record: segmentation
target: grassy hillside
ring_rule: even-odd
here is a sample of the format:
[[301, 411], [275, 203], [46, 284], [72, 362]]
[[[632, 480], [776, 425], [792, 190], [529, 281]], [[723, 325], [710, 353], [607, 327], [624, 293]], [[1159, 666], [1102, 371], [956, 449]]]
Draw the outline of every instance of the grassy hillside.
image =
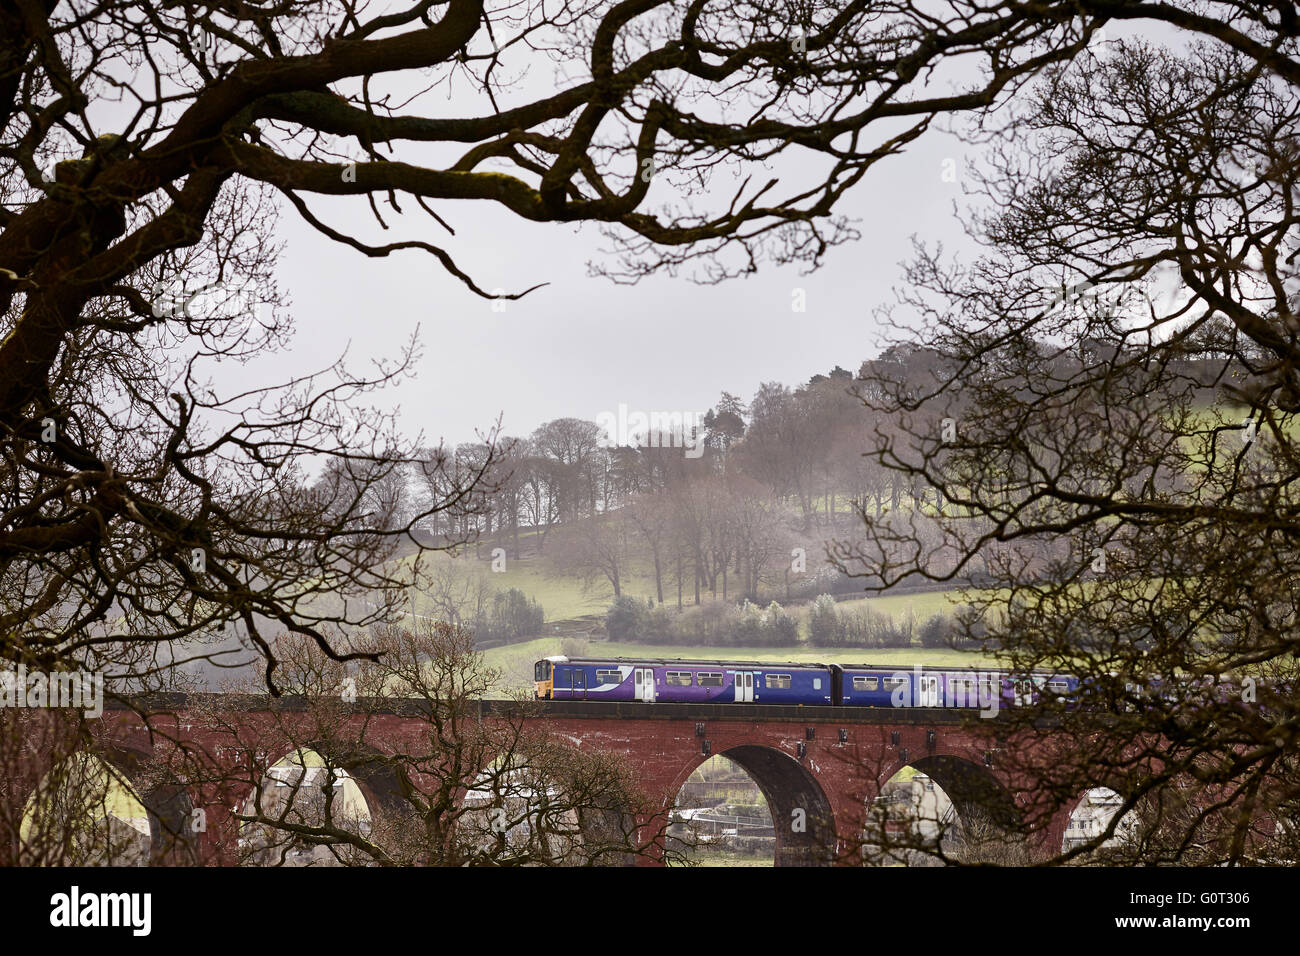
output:
[[[589, 615], [603, 615], [614, 598], [612, 589], [604, 579], [586, 586], [578, 576], [557, 572], [546, 555], [507, 560], [504, 571], [491, 572], [491, 547], [484, 546], [482, 561], [475, 557], [472, 550], [456, 560], [444, 555], [427, 555], [424, 562], [449, 562], [470, 572], [482, 573], [494, 588], [501, 591], [517, 588], [542, 605], [546, 622], [565, 621]], [[917, 626], [939, 613], [950, 613], [959, 596], [957, 591], [937, 591], [901, 595], [855, 599], [839, 602], [839, 608], [845, 612], [869, 609], [875, 613], [892, 616], [900, 624], [910, 613]], [[634, 563], [623, 588], [624, 594], [644, 600], [655, 596], [653, 577], [649, 570]], [[806, 604], [791, 606], [790, 611], [798, 617], [806, 637]], [[665, 597], [668, 607], [676, 606], [676, 591], [665, 581]], [[417, 597], [416, 606], [419, 613], [428, 613], [433, 609]], [[694, 606], [692, 592], [684, 596], [683, 608]], [[713, 600], [712, 595], [705, 590], [701, 600]], [[729, 591], [728, 600], [735, 600], [735, 591]]]
[[[542, 605], [547, 621], [567, 620], [595, 613], [603, 613], [613, 599], [613, 590], [603, 579], [587, 587], [578, 576], [556, 572], [548, 555], [508, 559], [504, 571], [492, 571], [491, 546], [484, 544], [481, 560], [472, 548], [455, 560], [444, 554], [430, 554], [422, 557], [422, 566], [431, 567], [439, 563], [446, 563], [463, 570], [464, 574], [482, 574], [494, 588], [501, 591], [517, 588]], [[627, 583], [627, 592], [644, 597], [655, 594], [652, 576], [642, 575], [635, 567]]]
[[[936, 614], [951, 614], [955, 606], [961, 603], [961, 593], [956, 590], [870, 597], [841, 601], [836, 606], [842, 612], [853, 612], [867, 609], [877, 614], [889, 615], [900, 623], [910, 614], [918, 627]], [[806, 623], [806, 605], [791, 610], [801, 615], [801, 622]]]

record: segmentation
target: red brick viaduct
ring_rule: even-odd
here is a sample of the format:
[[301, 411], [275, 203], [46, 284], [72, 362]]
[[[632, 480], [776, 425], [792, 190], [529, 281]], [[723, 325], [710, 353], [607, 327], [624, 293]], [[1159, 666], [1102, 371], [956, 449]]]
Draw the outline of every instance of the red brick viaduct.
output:
[[[1009, 749], [1034, 743], [999, 732], [999, 719], [956, 710], [634, 703], [542, 702], [535, 720], [584, 749], [597, 748], [621, 754], [635, 769], [645, 790], [670, 806], [689, 775], [712, 755], [724, 754], [748, 771], [767, 799], [775, 826], [777, 865], [807, 865], [850, 861], [865, 818], [865, 807], [896, 772], [909, 765], [933, 778], [950, 797], [959, 815], [973, 805], [998, 807], [1008, 820], [1019, 819], [1034, 796], [1003, 766]], [[154, 863], [223, 865], [234, 862], [237, 832], [228, 810], [249, 796], [249, 788], [237, 793], [210, 785], [157, 780], [145, 771], [161, 738], [185, 740], [217, 761], [237, 759], [188, 714], [198, 698], [210, 704], [216, 695], [169, 695], [148, 701], [146, 723], [135, 710], [118, 705], [105, 708], [93, 748], [132, 782], [151, 815]], [[396, 753], [417, 744], [427, 725], [395, 711], [370, 714], [366, 737], [375, 747]], [[1060, 851], [1071, 808], [1060, 810], [1031, 838], [1040, 849]], [[361, 767], [348, 767], [374, 813], [382, 811], [385, 783]], [[268, 716], [264, 698], [241, 698], [238, 717], [256, 738], [258, 724]], [[482, 720], [499, 720], [509, 702], [481, 701], [479, 707]], [[197, 807], [204, 811], [202, 833], [186, 824]], [[29, 795], [10, 787], [8, 799], [20, 805]], [[266, 754], [268, 767], [285, 754]]]

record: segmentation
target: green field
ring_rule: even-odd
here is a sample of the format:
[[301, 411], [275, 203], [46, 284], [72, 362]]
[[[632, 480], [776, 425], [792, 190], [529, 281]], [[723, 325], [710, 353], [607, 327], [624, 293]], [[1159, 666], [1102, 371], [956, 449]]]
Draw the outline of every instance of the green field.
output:
[[[579, 577], [554, 571], [547, 556], [507, 560], [505, 571], [491, 572], [491, 546], [484, 545], [482, 559], [476, 557], [472, 549], [453, 563], [481, 573], [496, 590], [520, 589], [543, 607], [546, 622], [562, 621], [605, 612], [614, 598], [612, 589], [603, 578], [586, 586]], [[958, 591], [935, 591], [895, 596], [871, 597], [842, 601], [838, 605], [842, 611], [856, 611], [864, 608], [902, 620], [910, 613], [918, 625], [936, 614], [950, 612], [959, 599]], [[650, 567], [634, 560], [622, 583], [622, 593], [643, 601], [657, 596]], [[667, 577], [664, 582], [665, 602], [669, 607], [676, 607], [676, 588]], [[791, 605], [790, 610], [803, 622], [806, 618], [806, 603]], [[453, 562], [452, 558], [444, 555], [426, 555], [423, 562]], [[683, 609], [694, 606], [692, 589], [683, 596]], [[733, 588], [728, 592], [727, 601], [735, 601], [738, 596]], [[428, 610], [417, 596], [417, 608], [421, 614]], [[701, 596], [705, 602], [713, 599], [712, 592], [704, 591]], [[716, 599], [723, 600], [720, 589]]]
[[[951, 615], [955, 607], [962, 603], [960, 590], [943, 591], [923, 592], [903, 595], [867, 597], [837, 602], [837, 609], [842, 613], [869, 610], [874, 613], [893, 617], [900, 624], [910, 614], [918, 627], [936, 614]], [[807, 604], [791, 608], [791, 612], [799, 616], [802, 623], [806, 623]]]
[[[613, 599], [613, 590], [605, 580], [594, 581], [587, 588], [579, 577], [552, 571], [547, 556], [507, 560], [503, 571], [492, 571], [491, 546], [484, 545], [481, 560], [471, 548], [461, 557], [454, 559], [455, 564], [483, 575], [494, 589], [503, 592], [516, 587], [542, 606], [546, 621], [568, 620], [586, 615], [604, 613]], [[624, 585], [625, 592], [642, 598], [655, 595], [653, 577], [633, 568]], [[422, 562], [426, 567], [436, 562], [454, 562], [448, 555], [423, 555]], [[417, 595], [417, 608], [421, 614], [429, 610]]]

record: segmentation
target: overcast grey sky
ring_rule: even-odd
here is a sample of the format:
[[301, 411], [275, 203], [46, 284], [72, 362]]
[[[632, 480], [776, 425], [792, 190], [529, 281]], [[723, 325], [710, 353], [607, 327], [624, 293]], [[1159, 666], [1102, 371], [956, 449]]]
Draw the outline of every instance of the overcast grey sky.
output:
[[[394, 356], [418, 326], [425, 350], [414, 380], [388, 392], [381, 406], [399, 406], [406, 433], [423, 432], [430, 443], [468, 441], [502, 415], [504, 434], [524, 436], [545, 421], [569, 415], [589, 419], [623, 405], [644, 411], [705, 411], [724, 389], [748, 401], [764, 380], [795, 385], [838, 364], [853, 371], [882, 345], [873, 309], [891, 301], [914, 235], [968, 257], [974, 250], [954, 214], [954, 202], [962, 209], [968, 147], [936, 125], [903, 153], [878, 162], [838, 208], [856, 221], [863, 238], [830, 250], [820, 271], [802, 277], [797, 267], [766, 266], [756, 275], [708, 287], [662, 274], [627, 287], [587, 274], [586, 264], [609, 245], [594, 226], [526, 223], [488, 201], [444, 203], [436, 208], [458, 233], [451, 237], [406, 196], [402, 218], [382, 207], [394, 229], [381, 232], [363, 200], [309, 197], [312, 209], [334, 226], [373, 243], [416, 237], [444, 247], [483, 289], [517, 291], [545, 281], [551, 284], [496, 312], [423, 253], [410, 250], [377, 260], [316, 234], [291, 208], [283, 213], [278, 235], [286, 243], [278, 274], [291, 299], [298, 332], [291, 352], [240, 374], [280, 382], [287, 372], [327, 366], [346, 348], [355, 368], [365, 359]], [[456, 83], [419, 95], [399, 111], [432, 116], [477, 115], [490, 108], [474, 88]], [[499, 105], [513, 106], [568, 83], [526, 57], [516, 62], [518, 83]], [[965, 85], [966, 68], [958, 63], [934, 86]], [[420, 163], [424, 144], [404, 144], [395, 157]], [[791, 311], [792, 291], [806, 290], [806, 312]], [[670, 200], [652, 183], [648, 204]], [[735, 189], [731, 175], [719, 174], [716, 188]], [[944, 178], [945, 161], [956, 162], [956, 182]], [[702, 206], [714, 212], [726, 205], [716, 197]], [[386, 78], [401, 85], [420, 81], [406, 75]], [[757, 180], [774, 174], [750, 166]], [[782, 183], [782, 196], [797, 191], [792, 183]]]
[[[756, 275], [707, 287], [664, 274], [627, 287], [587, 274], [587, 260], [600, 260], [608, 244], [594, 225], [537, 224], [521, 220], [488, 201], [444, 202], [436, 207], [458, 233], [451, 237], [406, 196], [400, 218], [383, 207], [393, 230], [379, 230], [364, 200], [307, 196], [311, 209], [332, 225], [375, 244], [416, 237], [443, 246], [483, 289], [517, 291], [542, 282], [550, 284], [496, 312], [424, 253], [410, 250], [375, 260], [319, 235], [291, 209], [283, 211], [277, 235], [285, 244], [279, 270], [283, 290], [291, 297], [297, 332], [292, 351], [257, 362], [236, 374], [251, 385], [285, 380], [287, 373], [328, 366], [345, 348], [355, 369], [369, 359], [395, 356], [417, 326], [425, 349], [414, 380], [390, 391], [381, 404], [400, 405], [403, 430], [454, 443], [471, 439], [502, 415], [505, 435], [527, 435], [542, 422], [567, 415], [591, 419], [622, 404], [644, 411], [704, 411], [724, 389], [749, 400], [761, 382], [776, 380], [793, 386], [838, 364], [853, 370], [881, 346], [873, 309], [891, 301], [913, 234], [951, 250], [972, 248], [954, 215], [954, 201], [964, 207], [965, 146], [935, 127], [902, 154], [879, 161], [838, 207], [857, 222], [862, 238], [830, 250], [821, 271], [802, 277], [797, 267], [766, 266]], [[400, 107], [401, 113], [434, 116], [475, 115], [491, 109], [475, 89], [464, 82], [435, 88]], [[524, 102], [567, 83], [525, 58], [502, 108]], [[737, 182], [725, 171], [714, 178], [729, 196], [697, 204], [713, 212], [724, 207]], [[431, 147], [409, 143], [398, 147], [396, 158], [419, 163]], [[782, 182], [783, 197], [821, 180], [808, 168], [798, 184]], [[750, 166], [757, 180], [803, 168], [797, 158], [772, 172]], [[806, 291], [806, 312], [791, 311], [794, 289]], [[649, 206], [674, 197], [652, 183]], [[944, 180], [944, 160], [956, 162], [956, 182]], [[404, 75], [385, 79], [397, 85], [422, 82]], [[946, 87], [964, 71], [959, 70], [934, 84]]]
[[[389, 392], [408, 432], [423, 430], [431, 440], [465, 441], [502, 414], [505, 434], [526, 435], [544, 421], [570, 415], [590, 419], [623, 403], [636, 410], [705, 410], [724, 388], [748, 400], [763, 380], [796, 384], [839, 363], [852, 370], [879, 345], [873, 307], [890, 299], [913, 233], [954, 247], [962, 242], [951, 204], [962, 199], [960, 183], [943, 182], [943, 159], [961, 159], [956, 140], [936, 131], [904, 154], [879, 163], [849, 197], [843, 211], [859, 220], [862, 239], [831, 250], [821, 271], [801, 277], [797, 268], [768, 266], [757, 275], [708, 287], [662, 274], [630, 287], [587, 275], [586, 264], [607, 245], [594, 227], [526, 223], [486, 202], [439, 207], [458, 233], [451, 238], [412, 203], [405, 218], [411, 224], [427, 223], [427, 240], [444, 246], [484, 289], [518, 290], [543, 281], [551, 284], [495, 312], [423, 253], [411, 251], [373, 260], [318, 235], [289, 209], [281, 220], [281, 281], [292, 299], [298, 333], [288, 363], [296, 369], [326, 365], [346, 348], [352, 361], [394, 355], [418, 325], [425, 348], [415, 380]], [[364, 207], [320, 204], [335, 225], [353, 222], [368, 236], [380, 236]], [[806, 313], [791, 311], [793, 289], [806, 289]]]

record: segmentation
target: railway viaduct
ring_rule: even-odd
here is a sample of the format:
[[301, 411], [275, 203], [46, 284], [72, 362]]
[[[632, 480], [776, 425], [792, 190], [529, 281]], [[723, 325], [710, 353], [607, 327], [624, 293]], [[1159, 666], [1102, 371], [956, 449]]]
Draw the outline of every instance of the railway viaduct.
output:
[[[1035, 796], [1004, 765], [1011, 748], [1035, 744], [1000, 733], [998, 718], [980, 719], [976, 712], [939, 709], [882, 709], [740, 704], [713, 705], [545, 701], [528, 718], [582, 748], [619, 753], [634, 769], [645, 792], [669, 807], [691, 773], [712, 755], [725, 755], [748, 771], [767, 799], [775, 825], [777, 865], [820, 865], [850, 862], [866, 817], [866, 807], [894, 774], [908, 765], [932, 777], [950, 797], [959, 815], [974, 805], [999, 807], [1008, 821], [1020, 818]], [[154, 864], [232, 864], [237, 833], [229, 810], [248, 798], [251, 787], [161, 778], [150, 767], [160, 740], [179, 740], [218, 764], [238, 759], [196, 716], [218, 706], [224, 714], [236, 713], [248, 739], [258, 740], [258, 727], [270, 718], [267, 698], [228, 698], [221, 695], [163, 695], [127, 705], [108, 704], [87, 747], [129, 779], [151, 815]], [[367, 740], [381, 752], [412, 753], [429, 726], [394, 707], [366, 709]], [[393, 797], [384, 780], [363, 765], [340, 761], [358, 784], [373, 813]], [[1033, 836], [1041, 847], [1061, 848], [1070, 808], [1059, 811]], [[45, 766], [26, 774], [28, 786], [6, 786], [11, 813], [25, 802]], [[504, 720], [511, 702], [481, 701], [476, 704], [481, 721]], [[186, 825], [196, 808], [203, 808], [202, 833]], [[231, 767], [215, 766], [209, 780], [229, 779]], [[287, 754], [265, 753], [268, 766]]]

